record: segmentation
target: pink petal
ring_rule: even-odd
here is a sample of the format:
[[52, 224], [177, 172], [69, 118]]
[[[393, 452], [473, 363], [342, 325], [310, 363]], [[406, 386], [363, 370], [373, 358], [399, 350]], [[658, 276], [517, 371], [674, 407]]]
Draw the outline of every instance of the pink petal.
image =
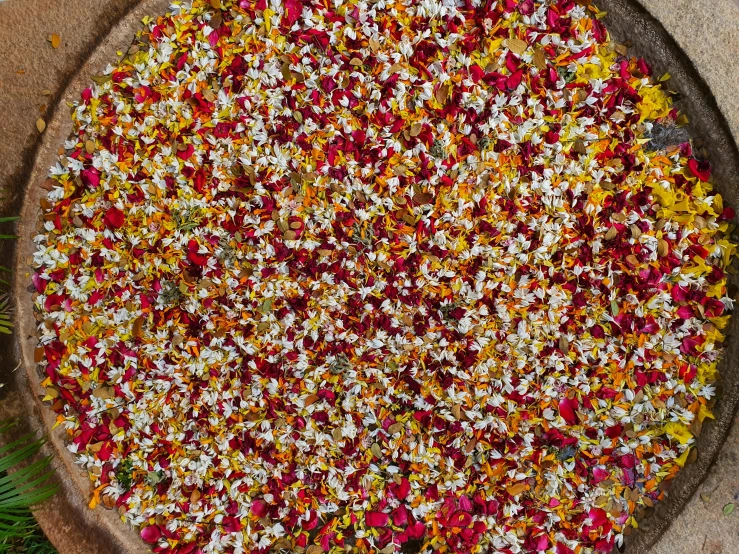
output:
[[418, 539], [424, 536], [426, 532], [426, 526], [421, 522], [417, 522], [409, 527], [406, 532], [410, 538], [414, 539]]
[[596, 484], [602, 482], [610, 476], [610, 472], [603, 468], [594, 468], [593, 471], [594, 483]]
[[389, 521], [389, 515], [385, 513], [381, 512], [367, 512], [365, 516], [366, 520], [366, 524], [370, 527], [384, 527], [388, 525]]
[[211, 47], [215, 48], [218, 42], [219, 36], [219, 34], [217, 30], [213, 30], [208, 36], [208, 41]]
[[84, 184], [92, 188], [98, 187], [100, 182], [100, 173], [97, 169], [93, 168], [89, 168], [81, 171], [80, 176], [83, 183]]
[[473, 506], [471, 501], [468, 496], [464, 495], [462, 495], [459, 499], [459, 509], [466, 512], [470, 512], [471, 511]]
[[399, 486], [397, 496], [399, 500], [403, 500], [407, 498], [410, 492], [410, 484], [407, 478], [403, 477]]
[[594, 527], [600, 527], [608, 522], [608, 518], [606, 512], [599, 508], [592, 508], [588, 514], [589, 519], [591, 520]]
[[569, 425], [575, 425], [578, 421], [576, 414], [576, 412], [579, 406], [579, 403], [577, 399], [572, 399], [564, 398], [560, 401], [559, 406], [560, 414], [565, 420]]
[[676, 285], [678, 286], [673, 286], [670, 292], [673, 299], [677, 301], [681, 301], [686, 299], [689, 291], [684, 288], [680, 285]]
[[449, 524], [455, 527], [468, 527], [472, 522], [472, 517], [469, 513], [461, 511], [456, 511], [449, 519]]
[[285, 0], [285, 13], [283, 19], [284, 24], [288, 27], [292, 27], [293, 24], [298, 20], [302, 13], [303, 8], [301, 0]]
[[162, 534], [158, 526], [149, 526], [142, 528], [140, 534], [141, 538], [147, 543], [152, 544], [156, 543], [161, 538]]
[[39, 293], [43, 293], [48, 285], [48, 280], [42, 279], [39, 273], [34, 273], [32, 277], [32, 281], [34, 285], [37, 292]]
[[393, 513], [393, 522], [395, 526], [400, 527], [405, 526], [408, 522], [408, 512], [405, 506], [401, 504]]
[[255, 515], [260, 518], [266, 516], [268, 510], [268, 506], [265, 500], [260, 499], [256, 499], [252, 501], [251, 509], [251, 513]]

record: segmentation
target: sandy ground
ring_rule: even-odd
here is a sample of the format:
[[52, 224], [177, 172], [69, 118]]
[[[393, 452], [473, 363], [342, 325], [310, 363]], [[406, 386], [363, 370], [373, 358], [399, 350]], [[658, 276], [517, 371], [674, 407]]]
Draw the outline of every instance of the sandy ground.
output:
[[[0, 59], [0, 182], [6, 192], [3, 203], [9, 214], [18, 208], [16, 193], [26, 177], [25, 163], [33, 156], [41, 134], [37, 127], [38, 120], [49, 121], [55, 98], [115, 21], [137, 4], [139, 0], [0, 0], [0, 47], [3, 55]], [[735, 138], [739, 138], [739, 0], [640, 0], [663, 24], [693, 61], [701, 75], [713, 91], [719, 106], [727, 118]], [[653, 550], [653, 554], [739, 554], [739, 424], [735, 426], [706, 482]], [[731, 515], [724, 515], [725, 507], [735, 501], [738, 507]], [[49, 39], [54, 33], [62, 40], [55, 49]], [[64, 554], [80, 551], [71, 544]]]

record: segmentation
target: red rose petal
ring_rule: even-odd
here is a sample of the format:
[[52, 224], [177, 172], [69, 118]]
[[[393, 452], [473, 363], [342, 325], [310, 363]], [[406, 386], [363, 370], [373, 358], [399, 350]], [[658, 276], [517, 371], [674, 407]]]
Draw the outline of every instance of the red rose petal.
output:
[[419, 539], [425, 535], [426, 531], [426, 526], [421, 522], [417, 522], [409, 527], [406, 532], [410, 538], [414, 539]]
[[291, 27], [300, 17], [302, 13], [303, 7], [301, 0], [285, 0], [284, 4], [285, 6], [285, 13], [283, 17], [283, 22], [287, 27]]
[[404, 505], [400, 505], [393, 513], [393, 522], [395, 526], [400, 527], [405, 526], [408, 522], [408, 511]]
[[510, 91], [518, 87], [522, 80], [523, 74], [523, 70], [517, 70], [509, 76], [506, 80], [506, 86]]
[[162, 534], [158, 526], [149, 526], [141, 529], [140, 535], [142, 539], [145, 542], [149, 544], [153, 544], [158, 542], [162, 535]]
[[559, 406], [560, 414], [565, 420], [569, 425], [573, 425], [577, 423], [578, 419], [576, 413], [579, 406], [579, 402], [575, 399], [564, 398], [560, 401]]
[[83, 183], [89, 187], [94, 188], [98, 188], [100, 181], [100, 173], [95, 167], [83, 170], [80, 173], [80, 177]]
[[610, 476], [610, 472], [608, 470], [601, 468], [594, 468], [593, 471], [593, 478], [594, 476], [593, 482], [596, 484], [602, 482]]
[[556, 554], [574, 554], [574, 551], [562, 543], [558, 542], [555, 548], [555, 550]]
[[411, 490], [409, 481], [407, 478], [403, 477], [399, 486], [397, 496], [399, 500], [405, 500], [408, 496]]
[[696, 177], [704, 181], [708, 181], [710, 177], [711, 173], [711, 167], [709, 162], [705, 161], [699, 161], [695, 158], [691, 158], [688, 162], [688, 167], [691, 173]]
[[381, 512], [374, 512], [370, 511], [366, 513], [365, 518], [366, 524], [370, 527], [385, 527], [389, 522], [389, 515], [385, 513]]
[[260, 518], [266, 516], [268, 512], [268, 505], [265, 500], [260, 499], [256, 499], [252, 501], [250, 510], [253, 514]]
[[468, 527], [472, 522], [472, 518], [471, 514], [463, 511], [458, 511], [451, 515], [449, 520], [449, 524], [455, 527]]
[[104, 215], [104, 221], [107, 227], [113, 229], [117, 229], [123, 226], [125, 219], [125, 214], [119, 209], [115, 207], [111, 207]]
[[195, 150], [193, 145], [189, 144], [185, 149], [177, 152], [177, 157], [181, 159], [182, 160], [187, 160], [193, 155]]

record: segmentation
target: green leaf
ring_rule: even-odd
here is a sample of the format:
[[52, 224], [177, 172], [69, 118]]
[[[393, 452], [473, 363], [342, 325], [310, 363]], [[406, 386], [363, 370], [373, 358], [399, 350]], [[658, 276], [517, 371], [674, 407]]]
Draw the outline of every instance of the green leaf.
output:
[[724, 516], [729, 516], [734, 512], [735, 508], [735, 504], [733, 503], [729, 503], [724, 506], [724, 507], [722, 511]]
[[[44, 441], [36, 438], [34, 434], [26, 434], [0, 448], [0, 554], [22, 551], [29, 553], [50, 554], [55, 552], [42, 535], [30, 509], [51, 497], [59, 487], [50, 481], [53, 475], [49, 470], [50, 458], [46, 457], [35, 461], [30, 460], [40, 451]], [[0, 426], [0, 433], [6, 432], [15, 426], [17, 422], [1, 421]], [[7, 309], [7, 298], [0, 298], [0, 311]], [[24, 541], [35, 536], [38, 547]]]
[[[4, 446], [0, 446], [0, 456], [5, 455], [5, 453], [13, 450], [20, 446], [28, 444], [34, 437], [33, 433], [29, 433], [10, 443]], [[5, 432], [5, 429], [0, 429], [0, 432]]]
[[10, 474], [0, 476], [0, 496], [10, 490], [16, 487], [20, 483], [34, 475], [32, 474], [39, 472], [47, 467], [50, 462], [50, 458], [45, 458]]
[[17, 421], [7, 420], [3, 421], [0, 421], [0, 434], [6, 433], [7, 431], [11, 429], [17, 425]]

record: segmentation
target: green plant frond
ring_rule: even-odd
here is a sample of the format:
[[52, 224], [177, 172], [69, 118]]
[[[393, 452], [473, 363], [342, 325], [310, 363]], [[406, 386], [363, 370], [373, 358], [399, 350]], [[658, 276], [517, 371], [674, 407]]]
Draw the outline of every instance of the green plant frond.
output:
[[4, 217], [0, 217], [0, 223], [15, 221], [20, 219], [20, 216], [8, 216]]
[[[40, 450], [45, 441], [37, 438], [34, 433], [28, 433], [0, 448], [0, 554], [23, 551], [27, 553], [50, 554], [56, 552], [43, 536], [30, 510], [55, 494], [58, 488], [56, 483], [50, 482], [53, 475], [49, 468], [51, 460], [48, 456], [36, 461], [30, 461]], [[0, 295], [0, 331], [10, 324], [6, 321], [8, 304], [6, 295]], [[6, 433], [18, 424], [13, 421], [0, 421], [0, 433]], [[34, 538], [37, 549], [26, 548], [26, 541]]]
[[[18, 550], [14, 545], [16, 545], [25, 538], [31, 536], [35, 530], [32, 526], [16, 527], [12, 526], [6, 529], [0, 528], [0, 553], [12, 552], [17, 554]], [[7, 548], [9, 544], [11, 548]]]
[[[0, 447], [0, 456], [3, 456], [7, 453], [15, 450], [23, 446], [32, 446], [35, 441], [35, 435], [32, 433], [27, 433], [16, 440], [12, 442]], [[0, 429], [0, 433], [4, 431]], [[39, 443], [39, 447], [41, 446]]]
[[23, 492], [13, 498], [0, 502], [0, 511], [7, 508], [32, 508], [53, 496], [59, 487], [55, 484], [49, 484], [49, 485], [30, 491]]
[[54, 547], [50, 544], [39, 530], [36, 531], [24, 539], [23, 545], [25, 554], [58, 554]]
[[30, 478], [46, 469], [50, 465], [51, 458], [44, 458], [44, 459], [37, 461], [30, 465], [12, 473], [0, 476], [0, 494], [1, 494], [11, 489]]
[[0, 434], [4, 433], [16, 426], [19, 422], [12, 420], [2, 420], [4, 421], [0, 421]]
[[9, 510], [0, 513], [0, 525], [17, 525], [34, 520], [33, 515], [26, 509], [8, 509]]
[[[26, 456], [28, 457], [34, 455], [32, 454], [28, 455], [30, 456]], [[6, 459], [4, 458], [2, 461], [3, 461]], [[18, 463], [20, 462], [15, 462]], [[23, 459], [25, 459], [24, 457]], [[15, 465], [14, 463], [13, 465]], [[4, 469], [3, 471], [5, 471]]]
[[19, 552], [26, 554], [58, 554], [56, 550], [48, 541], [38, 527], [21, 531], [17, 536], [13, 533], [4, 536], [0, 529], [0, 554], [11, 553], [16, 554]]
[[4, 473], [8, 470], [37, 454], [43, 444], [43, 440], [37, 440], [33, 434], [28, 434], [5, 446], [0, 453], [0, 471], [4, 474], [0, 478], [0, 522], [8, 516], [23, 517], [23, 513], [15, 510], [24, 510], [28, 513], [27, 509], [34, 506], [53, 495], [58, 485], [47, 483], [52, 474], [46, 471], [50, 462], [49, 457], [35, 462], [8, 475]]
[[6, 471], [16, 465], [28, 459], [36, 453], [40, 448], [42, 444], [33, 442], [22, 446], [4, 455], [0, 460], [0, 471]]
[[4, 510], [0, 510], [0, 521], [5, 523], [9, 522], [14, 523], [21, 523], [28, 520], [28, 518], [33, 518], [33, 516], [29, 510], [25, 509], [10, 507]]
[[10, 334], [13, 326], [11, 319], [11, 312], [9, 306], [9, 299], [7, 294], [0, 294], [0, 333], [6, 334]]
[[29, 491], [32, 491], [36, 489], [42, 484], [48, 481], [52, 477], [52, 473], [48, 472], [23, 483], [0, 494], [0, 508], [5, 505], [6, 500], [9, 501], [15, 497], [19, 497], [23, 498], [23, 495]]
[[[27, 533], [32, 531], [38, 524], [32, 516], [31, 517], [11, 523], [0, 522], [0, 537], [7, 533], [10, 537], [16, 536], [17, 533]], [[27, 511], [26, 513], [31, 513]]]

